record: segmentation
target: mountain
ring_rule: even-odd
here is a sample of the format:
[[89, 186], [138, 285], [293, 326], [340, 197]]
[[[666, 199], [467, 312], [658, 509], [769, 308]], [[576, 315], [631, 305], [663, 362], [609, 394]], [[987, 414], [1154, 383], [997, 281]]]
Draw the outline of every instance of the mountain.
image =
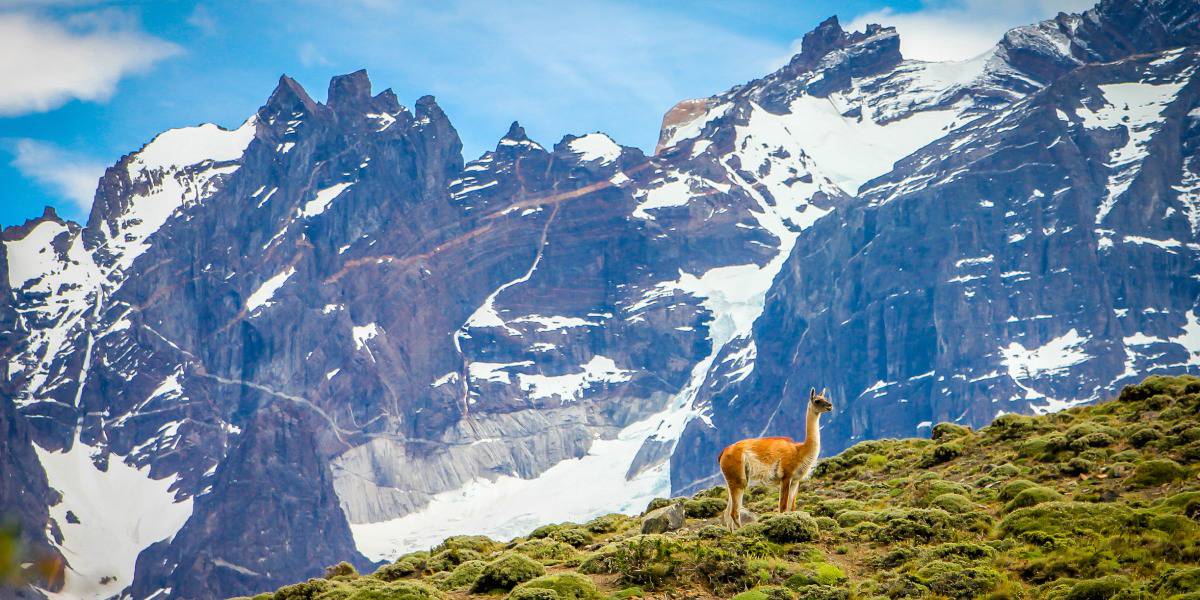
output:
[[286, 600], [294, 598], [486, 598], [507, 592], [510, 599], [548, 598], [731, 597], [737, 600], [883, 598], [1195, 598], [1200, 581], [1195, 559], [1200, 550], [1200, 481], [1195, 477], [1200, 456], [1200, 378], [1153, 377], [1122, 390], [1118, 399], [1040, 417], [1004, 415], [978, 431], [948, 422], [935, 426], [932, 438], [864, 441], [820, 463], [812, 479], [800, 483], [795, 512], [778, 514], [778, 489], [762, 486], [748, 490], [748, 505], [759, 518], [732, 533], [720, 522], [727, 498], [722, 486], [703, 490], [690, 498], [654, 499], [641, 516], [605, 515], [586, 522], [548, 524], [507, 543], [472, 535], [448, 538], [430, 550], [409, 553], [369, 574], [360, 575], [346, 562], [330, 568], [325, 575], [253, 596], [253, 600]]
[[654, 496], [690, 493], [712, 485], [718, 448], [739, 436], [801, 432], [805, 389], [826, 386], [839, 406], [824, 428], [827, 455], [868, 437], [923, 435], [935, 420], [982, 426], [1001, 412], [1045, 412], [1100, 400], [1143, 373], [1200, 371], [1200, 319], [1197, 315], [1197, 49], [1196, 2], [1116, 2], [1011, 31], [990, 51], [972, 61], [933, 63], [903, 59], [896, 30], [881, 25], [846, 33], [834, 17], [804, 36], [801, 52], [777, 72], [709, 98], [686, 100], [667, 112], [654, 156], [618, 144], [602, 133], [566, 137], [548, 149], [514, 123], [492, 150], [466, 163], [457, 133], [432, 96], [405, 108], [389, 89], [375, 94], [364, 71], [333, 78], [323, 104], [285, 75], [263, 107], [235, 129], [204, 125], [166, 131], [106, 171], [84, 225], [48, 214], [2, 233], [0, 333], [5, 473], [0, 495], [32, 548], [63, 561], [62, 575], [36, 582], [39, 592], [60, 597], [207, 598], [250, 594], [318, 574], [343, 559], [362, 569], [464, 531], [511, 538], [548, 522], [639, 510]]
[[[803, 430], [806, 389], [815, 382], [826, 382], [834, 397], [847, 399], [847, 410], [826, 424], [835, 451], [856, 440], [913, 435], [942, 420], [978, 425], [1002, 413], [1043, 413], [1110, 396], [1145, 369], [1196, 370], [1200, 363], [1198, 228], [1196, 143], [1200, 127], [1195, 30], [1200, 8], [1192, 4], [1143, 3], [1141, 19], [1130, 16], [1127, 3], [1103, 3], [1093, 10], [1009, 32], [958, 97], [988, 97], [997, 78], [1038, 84], [1039, 89], [970, 122], [953, 125], [939, 139], [900, 159], [888, 173], [863, 182], [854, 201], [805, 233], [770, 290], [763, 316], [741, 349], [731, 346], [698, 402], [712, 412], [711, 422], [692, 421], [672, 459], [672, 489], [682, 493], [712, 482], [713, 464], [698, 453], [751, 435]], [[756, 362], [752, 371], [732, 362], [739, 351], [786, 359]], [[833, 96], [835, 103], [867, 86], [859, 83]], [[791, 104], [797, 116], [807, 100], [802, 94]]]

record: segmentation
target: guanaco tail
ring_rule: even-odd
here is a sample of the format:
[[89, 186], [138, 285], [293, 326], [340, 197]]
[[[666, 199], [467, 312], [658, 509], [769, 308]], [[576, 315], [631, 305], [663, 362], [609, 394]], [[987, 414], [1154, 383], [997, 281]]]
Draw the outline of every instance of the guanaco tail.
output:
[[787, 437], [771, 437], [744, 439], [728, 446], [719, 455], [718, 462], [726, 482], [728, 500], [723, 520], [731, 530], [741, 527], [740, 512], [744, 490], [751, 484], [757, 482], [780, 484], [779, 512], [785, 512], [793, 508], [799, 482], [809, 477], [818, 457], [820, 449], [819, 419], [821, 415], [832, 410], [834, 406], [827, 397], [827, 389], [818, 394], [813, 387], [810, 392], [806, 418], [806, 438], [798, 443]]

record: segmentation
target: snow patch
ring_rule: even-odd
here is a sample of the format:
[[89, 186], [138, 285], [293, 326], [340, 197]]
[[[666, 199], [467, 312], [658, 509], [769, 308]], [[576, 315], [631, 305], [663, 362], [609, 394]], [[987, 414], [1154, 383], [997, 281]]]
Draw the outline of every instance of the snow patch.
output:
[[586, 162], [598, 161], [600, 165], [605, 165], [613, 162], [620, 157], [621, 149], [610, 137], [602, 133], [592, 133], [573, 140], [568, 144], [568, 148], [574, 153], [578, 155], [580, 160]]
[[27, 282], [53, 271], [59, 260], [51, 243], [56, 237], [69, 230], [66, 225], [47, 220], [37, 224], [24, 238], [4, 242], [7, 252], [9, 285], [15, 290], [23, 288]]
[[314, 199], [309, 201], [300, 209], [299, 214], [301, 217], [310, 218], [323, 213], [327, 209], [334, 199], [338, 197], [341, 193], [354, 184], [354, 182], [342, 182], [318, 191]]
[[[99, 471], [90, 460], [98, 451], [76, 439], [70, 450], [65, 452], [50, 452], [33, 445], [51, 486], [63, 494], [62, 502], [50, 507], [50, 514], [62, 531], [63, 540], [59, 547], [70, 566], [66, 569], [64, 587], [59, 593], [46, 593], [50, 598], [68, 600], [109, 598], [131, 583], [138, 554], [152, 543], [173, 537], [192, 514], [192, 498], [176, 502], [170, 489], [176, 482], [177, 476], [157, 480], [149, 478], [150, 467], [135, 468], [124, 463], [121, 457], [109, 454], [107, 471]], [[67, 511], [78, 517], [78, 523], [67, 522]], [[99, 583], [105, 577], [112, 578], [106, 584]]]
[[1118, 199], [1129, 187], [1140, 170], [1140, 163], [1148, 154], [1147, 146], [1151, 138], [1158, 130], [1163, 120], [1163, 112], [1187, 82], [1186, 77], [1181, 81], [1156, 84], [1140, 82], [1128, 82], [1098, 85], [1106, 104], [1095, 111], [1082, 106], [1076, 110], [1076, 115], [1083, 119], [1083, 126], [1090, 129], [1112, 129], [1123, 126], [1127, 133], [1127, 141], [1123, 146], [1111, 151], [1107, 165], [1110, 170], [1107, 195], [1098, 208], [1095, 221], [1098, 226], [1115, 206]]
[[246, 299], [246, 312], [252, 312], [262, 307], [268, 307], [274, 304], [273, 298], [275, 294], [295, 272], [295, 267], [289, 267], [265, 281]]
[[1014, 379], [1034, 379], [1044, 376], [1061, 374], [1070, 368], [1091, 358], [1082, 348], [1091, 339], [1080, 336], [1075, 328], [1039, 347], [1027, 348], [1014, 341], [1007, 348], [1001, 348], [1002, 362]]
[[853, 107], [834, 94], [827, 98], [804, 96], [798, 98], [789, 106], [789, 114], [782, 117], [795, 140], [803, 141], [803, 148], [826, 174], [847, 193], [855, 195], [864, 183], [891, 170], [895, 162], [946, 134], [948, 129], [960, 112], [953, 109], [922, 111], [901, 119], [882, 124], [865, 115], [861, 118], [842, 116]]
[[370, 354], [370, 350], [366, 343], [378, 336], [381, 330], [376, 323], [371, 323], [361, 326], [352, 326], [352, 337], [355, 343], [356, 350], [361, 350], [366, 349]]
[[616, 383], [625, 382], [631, 379], [630, 371], [618, 368], [613, 360], [607, 357], [596, 355], [584, 364], [581, 372], [554, 376], [535, 374], [517, 374], [520, 389], [527, 393], [528, 397], [535, 399], [558, 397], [561, 403], [580, 399], [584, 391], [599, 383]]
[[652, 498], [669, 495], [670, 485], [665, 463], [626, 481], [626, 474], [644, 440], [654, 432], [664, 412], [625, 427], [614, 439], [597, 439], [583, 458], [561, 461], [532, 480], [502, 475], [494, 481], [476, 480], [459, 489], [435, 495], [425, 508], [405, 516], [383, 522], [351, 524], [351, 531], [359, 551], [373, 560], [392, 560], [406, 552], [430, 548], [451, 535], [481, 534], [501, 541], [522, 535], [543, 524], [566, 521], [582, 522], [601, 515], [616, 512], [633, 515], [639, 513]]

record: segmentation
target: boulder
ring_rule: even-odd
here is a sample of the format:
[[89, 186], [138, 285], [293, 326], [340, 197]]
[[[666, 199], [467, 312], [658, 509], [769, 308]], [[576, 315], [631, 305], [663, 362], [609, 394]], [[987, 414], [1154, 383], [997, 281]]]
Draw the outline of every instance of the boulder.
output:
[[642, 534], [663, 533], [680, 529], [685, 524], [685, 508], [680, 504], [674, 504], [648, 512], [642, 520]]

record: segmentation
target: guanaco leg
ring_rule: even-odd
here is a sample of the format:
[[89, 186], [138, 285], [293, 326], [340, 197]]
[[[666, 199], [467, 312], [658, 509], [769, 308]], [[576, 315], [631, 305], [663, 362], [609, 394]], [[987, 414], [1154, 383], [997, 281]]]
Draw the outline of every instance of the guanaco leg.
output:
[[794, 487], [792, 481], [792, 477], [788, 476], [781, 479], [780, 484], [780, 495], [779, 512], [783, 513], [791, 510], [794, 492]]

